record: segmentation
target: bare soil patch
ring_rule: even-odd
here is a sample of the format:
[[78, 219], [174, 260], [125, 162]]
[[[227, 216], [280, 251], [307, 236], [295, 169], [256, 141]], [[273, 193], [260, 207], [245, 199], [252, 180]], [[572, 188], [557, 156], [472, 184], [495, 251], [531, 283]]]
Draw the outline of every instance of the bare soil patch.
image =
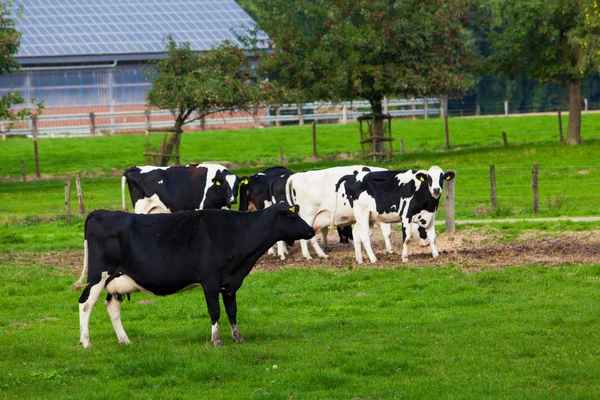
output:
[[[468, 273], [489, 269], [528, 265], [543, 265], [590, 264], [600, 263], [600, 231], [570, 232], [553, 232], [549, 234], [535, 231], [527, 231], [506, 243], [502, 243], [502, 237], [479, 228], [468, 228], [451, 235], [446, 233], [439, 234], [436, 241], [440, 256], [432, 259], [430, 247], [421, 247], [418, 241], [413, 240], [409, 247], [410, 253], [408, 263], [402, 263], [400, 254], [402, 250], [400, 233], [393, 231], [392, 240], [394, 254], [387, 254], [379, 231], [374, 231], [371, 239], [373, 248], [378, 259], [377, 263], [371, 264], [364, 253], [365, 262], [361, 266], [355, 262], [353, 244], [340, 244], [336, 232], [329, 232], [328, 239], [330, 246], [327, 259], [319, 259], [311, 249], [312, 260], [305, 260], [302, 256], [299, 242], [290, 248], [290, 255], [283, 261], [277, 257], [265, 255], [258, 260], [255, 271], [271, 271], [287, 268], [338, 268], [357, 267], [394, 268], [401, 265], [409, 267], [439, 267], [453, 265]], [[69, 251], [65, 252], [24, 253], [6, 254], [0, 256], [0, 261], [15, 261], [23, 265], [39, 264], [72, 270], [75, 275], [81, 272], [83, 256], [83, 251]]]

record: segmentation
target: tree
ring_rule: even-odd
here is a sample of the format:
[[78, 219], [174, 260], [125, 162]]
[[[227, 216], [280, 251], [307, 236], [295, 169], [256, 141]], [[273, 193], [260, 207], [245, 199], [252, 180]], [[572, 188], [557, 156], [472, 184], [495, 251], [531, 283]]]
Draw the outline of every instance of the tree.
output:
[[[251, 63], [244, 51], [227, 41], [219, 46], [201, 54], [194, 54], [187, 42], [179, 46], [170, 36], [167, 40], [167, 58], [157, 62], [151, 90], [147, 94], [147, 106], [170, 110], [175, 118], [173, 132], [165, 150], [168, 155], [180, 140], [184, 125], [197, 121], [211, 114], [230, 111], [247, 111], [258, 102], [260, 94], [265, 92], [265, 85], [260, 82], [252, 72]], [[162, 159], [161, 165], [166, 165], [169, 156]]]
[[583, 78], [588, 74], [598, 71], [594, 64], [600, 42], [599, 30], [586, 15], [586, 7], [593, 6], [594, 1], [586, 0], [567, 1], [561, 0], [500, 0], [499, 5], [493, 9], [494, 15], [492, 28], [489, 37], [493, 52], [488, 64], [492, 70], [503, 73], [512, 79], [523, 73], [543, 83], [551, 82], [567, 89], [569, 98], [569, 119], [566, 143], [572, 145], [581, 143], [580, 129], [581, 125], [581, 94]]
[[[281, 83], [298, 99], [340, 101], [361, 98], [368, 100], [375, 116], [381, 116], [383, 97], [396, 95], [413, 96], [437, 94], [458, 95], [469, 86], [464, 72], [472, 60], [462, 36], [463, 30], [469, 23], [470, 0], [408, 0], [386, 1], [357, 0], [347, 1], [306, 0], [255, 0], [258, 28], [270, 35], [265, 46], [270, 49], [259, 69], [272, 81]], [[374, 136], [381, 136], [382, 120], [377, 117], [374, 128]]]
[[[16, 26], [13, 3], [12, 1], [0, 3], [0, 50], [0, 75], [9, 74], [18, 72], [20, 65], [15, 59], [14, 56], [18, 51], [20, 44], [21, 33], [17, 31]], [[11, 127], [14, 121], [21, 120], [31, 116], [33, 112], [30, 108], [18, 107], [26, 103], [24, 99], [19, 92], [14, 91], [10, 91], [0, 98], [0, 120], [8, 120]], [[39, 112], [43, 107], [43, 103], [39, 103], [31, 102], [34, 103]], [[20, 8], [15, 18], [19, 18], [22, 11]]]

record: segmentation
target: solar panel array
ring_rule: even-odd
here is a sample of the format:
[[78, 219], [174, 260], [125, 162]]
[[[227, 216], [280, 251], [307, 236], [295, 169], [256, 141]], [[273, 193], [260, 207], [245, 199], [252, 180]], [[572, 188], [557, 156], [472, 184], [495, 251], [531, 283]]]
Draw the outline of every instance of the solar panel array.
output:
[[111, 54], [162, 53], [165, 49], [165, 37], [170, 34], [178, 43], [189, 42], [192, 49], [198, 51], [207, 50], [227, 39], [236, 42], [232, 29], [239, 29], [243, 26], [254, 26], [254, 22], [242, 8], [233, 0], [50, 0], [18, 0], [16, 4], [23, 4], [24, 10], [23, 16], [18, 23], [18, 29], [23, 33], [18, 58], [29, 57], [77, 56]]

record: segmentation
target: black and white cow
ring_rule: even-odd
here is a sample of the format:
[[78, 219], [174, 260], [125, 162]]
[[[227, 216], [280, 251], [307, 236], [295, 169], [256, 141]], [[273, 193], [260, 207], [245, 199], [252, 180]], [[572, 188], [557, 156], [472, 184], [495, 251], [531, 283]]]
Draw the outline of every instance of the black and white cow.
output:
[[356, 222], [353, 232], [356, 259], [358, 263], [362, 263], [361, 241], [372, 263], [377, 260], [372, 250], [370, 242], [370, 225], [375, 222], [393, 223], [402, 222], [403, 247], [402, 261], [408, 261], [408, 242], [411, 238], [411, 224], [417, 224], [421, 239], [428, 239], [434, 259], [439, 254], [435, 245], [435, 216], [443, 188], [443, 182], [454, 179], [455, 173], [451, 171], [445, 172], [436, 165], [427, 170], [422, 170], [363, 172], [346, 176], [340, 179], [337, 186], [344, 188], [353, 210]]
[[122, 178], [122, 197], [123, 209], [127, 210], [125, 198], [125, 186], [128, 186], [135, 213], [147, 214], [152, 213], [166, 213], [187, 210], [230, 208], [231, 204], [235, 204], [239, 179], [224, 167], [217, 164], [192, 164], [184, 166], [178, 166], [162, 167], [150, 166], [132, 167], [125, 171]]
[[261, 210], [273, 204], [272, 198], [270, 194], [270, 183], [277, 178], [283, 177], [286, 179], [294, 172], [282, 166], [276, 166], [264, 170], [248, 177], [244, 177], [240, 178], [239, 211], [248, 211]]
[[[337, 183], [344, 175], [351, 175], [355, 172], [366, 171], [384, 171], [384, 168], [361, 166], [345, 166], [305, 172], [295, 174], [288, 178], [286, 185], [286, 201], [290, 204], [298, 204], [300, 208], [300, 216], [314, 228], [322, 231], [324, 238], [327, 238], [327, 230], [330, 225], [343, 227], [351, 225], [355, 221], [352, 209], [345, 197], [345, 192], [343, 188], [337, 193], [335, 189]], [[391, 224], [379, 224], [386, 243], [386, 247], [391, 253], [391, 243], [388, 239], [391, 235]], [[318, 244], [317, 240], [314, 236], [310, 242], [319, 257], [324, 258], [328, 257]], [[307, 241], [301, 241], [302, 253], [307, 260], [312, 258], [308, 250]], [[353, 240], [356, 244], [356, 235]]]
[[199, 285], [203, 288], [212, 326], [211, 340], [216, 347], [222, 345], [218, 324], [220, 313], [219, 295], [220, 293], [231, 325], [233, 340], [238, 343], [243, 342], [236, 320], [236, 293], [260, 256], [278, 240], [311, 239], [315, 231], [298, 216], [297, 208], [284, 204], [278, 204], [264, 210], [251, 213], [221, 210], [184, 211], [171, 214], [142, 215], [116, 211], [97, 210], [90, 213], [85, 222], [85, 251], [82, 275], [74, 285], [74, 289], [80, 289], [87, 276], [87, 283], [79, 299], [80, 331], [80, 342], [84, 348], [90, 348], [89, 321], [92, 310], [104, 288], [108, 292], [105, 304], [120, 344], [130, 343], [121, 323], [120, 315], [121, 305], [125, 296], [138, 291], [164, 296], [176, 293]]

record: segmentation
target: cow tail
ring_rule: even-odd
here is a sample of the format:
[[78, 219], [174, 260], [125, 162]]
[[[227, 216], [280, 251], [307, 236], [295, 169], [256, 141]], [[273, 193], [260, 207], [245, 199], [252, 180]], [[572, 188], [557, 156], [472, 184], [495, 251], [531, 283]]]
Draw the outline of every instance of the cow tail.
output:
[[337, 210], [337, 200], [339, 188], [340, 188], [342, 184], [346, 182], [351, 176], [352, 175], [346, 175], [339, 179], [335, 186], [334, 197], [334, 208], [332, 214], [331, 213], [330, 229], [334, 230], [333, 229], [335, 225], [334, 224], [335, 215]]
[[287, 181], [285, 187], [285, 191], [286, 199], [287, 203], [291, 206], [294, 205], [292, 198], [291, 192], [293, 188], [292, 189], [293, 183], [293, 178], [294, 177], [290, 176]]
[[124, 174], [122, 177], [122, 182], [121, 186], [122, 192], [122, 207], [124, 211], [128, 212], [128, 208], [127, 207], [125, 197], [125, 190], [127, 179], [126, 175]]
[[87, 285], [83, 283], [87, 276], [88, 271], [89, 259], [89, 255], [87, 237], [84, 241], [84, 258], [82, 272], [80, 278], [72, 285], [72, 289], [76, 291], [82, 289]]

